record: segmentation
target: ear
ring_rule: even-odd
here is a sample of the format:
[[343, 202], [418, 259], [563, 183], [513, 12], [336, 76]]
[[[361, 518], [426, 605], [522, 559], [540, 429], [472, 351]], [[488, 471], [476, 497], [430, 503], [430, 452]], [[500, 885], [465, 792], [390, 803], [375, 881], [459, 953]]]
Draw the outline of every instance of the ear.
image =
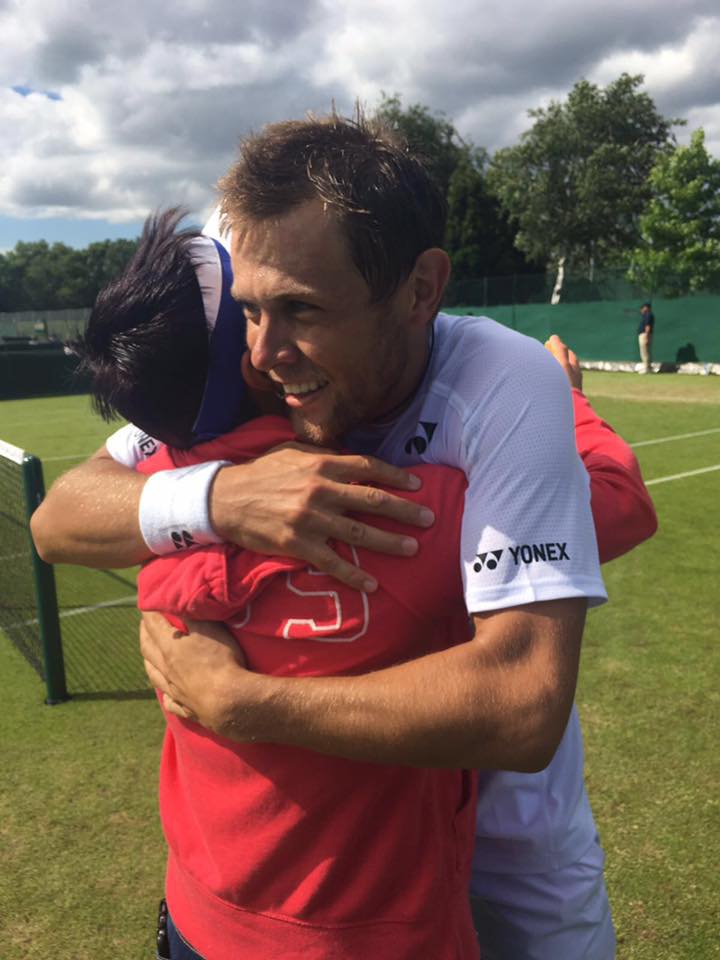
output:
[[410, 306], [412, 318], [425, 325], [431, 323], [438, 311], [450, 276], [451, 267], [450, 260], [446, 252], [439, 248], [431, 248], [422, 252], [418, 257], [409, 279]]

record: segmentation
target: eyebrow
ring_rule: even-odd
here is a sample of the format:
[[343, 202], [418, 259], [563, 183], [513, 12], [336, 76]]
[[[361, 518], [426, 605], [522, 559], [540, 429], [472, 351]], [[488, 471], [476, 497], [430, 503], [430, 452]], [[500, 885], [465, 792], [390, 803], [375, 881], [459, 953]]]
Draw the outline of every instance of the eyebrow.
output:
[[[313, 301], [315, 304], [320, 298], [317, 290], [312, 287], [299, 284], [295, 287], [287, 290], [274, 293], [271, 297], [265, 298], [266, 302], [277, 303], [296, 301]], [[230, 292], [234, 300], [255, 304], [256, 300], [245, 296], [241, 296], [238, 287], [237, 280], [233, 279]]]

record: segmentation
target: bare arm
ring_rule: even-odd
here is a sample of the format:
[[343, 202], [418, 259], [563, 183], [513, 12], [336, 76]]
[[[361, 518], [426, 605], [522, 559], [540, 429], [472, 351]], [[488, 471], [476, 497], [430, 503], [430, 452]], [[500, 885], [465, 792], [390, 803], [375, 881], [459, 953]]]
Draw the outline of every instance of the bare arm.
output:
[[147, 478], [115, 461], [103, 447], [86, 461], [57, 479], [31, 519], [31, 530], [39, 555], [49, 563], [75, 563], [98, 568], [129, 567], [146, 559], [151, 555], [141, 535], [138, 523], [138, 508], [141, 491]]
[[[427, 526], [434, 520], [423, 506], [368, 485], [377, 483], [400, 489], [415, 489], [419, 482], [412, 474], [367, 456], [343, 456], [288, 445], [247, 464], [223, 468], [218, 473], [210, 493], [210, 520], [221, 539], [267, 554], [283, 554], [302, 559], [351, 586], [367, 590], [375, 589], [364, 572], [341, 559], [326, 541], [335, 539], [389, 554], [406, 555], [416, 552], [417, 544], [412, 537], [381, 531], [345, 515], [351, 511], [390, 517], [408, 524]], [[75, 563], [93, 567], [127, 567], [151, 556], [139, 529], [138, 508], [145, 477], [114, 461], [104, 448], [87, 461], [56, 480], [32, 519], [32, 532], [40, 555], [49, 562]]]
[[298, 678], [271, 677], [247, 672], [239, 662], [237, 646], [222, 626], [193, 624], [194, 632], [182, 637], [158, 615], [145, 615], [140, 641], [151, 681], [166, 694], [166, 707], [234, 740], [285, 743], [349, 758], [435, 767], [478, 767], [535, 771], [547, 766], [563, 734], [574, 695], [586, 605], [584, 598], [544, 602], [475, 616], [475, 639], [456, 647], [373, 673], [354, 677]]

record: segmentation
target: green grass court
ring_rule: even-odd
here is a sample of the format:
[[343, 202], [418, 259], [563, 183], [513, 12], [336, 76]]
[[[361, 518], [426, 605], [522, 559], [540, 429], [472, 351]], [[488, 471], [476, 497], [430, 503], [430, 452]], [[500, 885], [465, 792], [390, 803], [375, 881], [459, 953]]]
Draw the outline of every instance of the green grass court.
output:
[[[604, 568], [611, 603], [589, 615], [578, 696], [585, 733], [590, 794], [607, 854], [607, 873], [620, 943], [619, 960], [701, 960], [720, 956], [720, 911], [717, 879], [720, 856], [720, 754], [717, 734], [720, 715], [720, 659], [717, 648], [720, 607], [717, 573], [717, 531], [720, 518], [720, 379], [713, 377], [587, 373], [586, 391], [600, 413], [634, 445], [659, 514], [660, 530], [654, 540]], [[42, 683], [4, 636], [0, 635], [0, 671], [3, 706], [0, 811], [0, 960], [48, 956], [61, 960], [89, 960], [101, 955], [130, 960], [152, 957], [156, 902], [162, 894], [164, 849], [156, 812], [157, 767], [162, 731], [161, 715], [144, 680], [136, 645], [133, 571], [102, 572], [60, 567], [56, 571], [69, 685], [76, 695], [65, 705], [46, 707]], [[86, 396], [0, 402], [0, 437], [43, 458], [46, 484], [99, 446], [109, 430], [91, 414]]]

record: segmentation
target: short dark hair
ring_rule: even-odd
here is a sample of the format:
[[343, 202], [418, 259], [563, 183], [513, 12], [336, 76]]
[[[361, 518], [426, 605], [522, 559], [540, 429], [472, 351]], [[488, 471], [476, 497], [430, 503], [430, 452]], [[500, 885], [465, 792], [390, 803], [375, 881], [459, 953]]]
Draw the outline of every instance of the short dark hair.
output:
[[359, 109], [352, 120], [335, 114], [272, 124], [241, 142], [239, 159], [219, 182], [222, 214], [226, 227], [244, 219], [259, 221], [285, 214], [311, 199], [320, 199], [334, 211], [346, 237], [353, 262], [368, 285], [374, 302], [386, 301], [411, 272], [420, 253], [443, 243], [447, 209], [443, 195], [419, 157], [413, 154], [396, 132], [378, 119], [367, 119]]
[[78, 372], [90, 376], [94, 409], [107, 421], [122, 416], [156, 438], [177, 447], [189, 447], [193, 441], [193, 428], [202, 400], [209, 364], [208, 333], [201, 290], [189, 252], [189, 243], [201, 233], [195, 229], [178, 229], [187, 212], [177, 207], [150, 215], [146, 220], [136, 253], [121, 276], [99, 292], [84, 333], [68, 345], [81, 359]]

